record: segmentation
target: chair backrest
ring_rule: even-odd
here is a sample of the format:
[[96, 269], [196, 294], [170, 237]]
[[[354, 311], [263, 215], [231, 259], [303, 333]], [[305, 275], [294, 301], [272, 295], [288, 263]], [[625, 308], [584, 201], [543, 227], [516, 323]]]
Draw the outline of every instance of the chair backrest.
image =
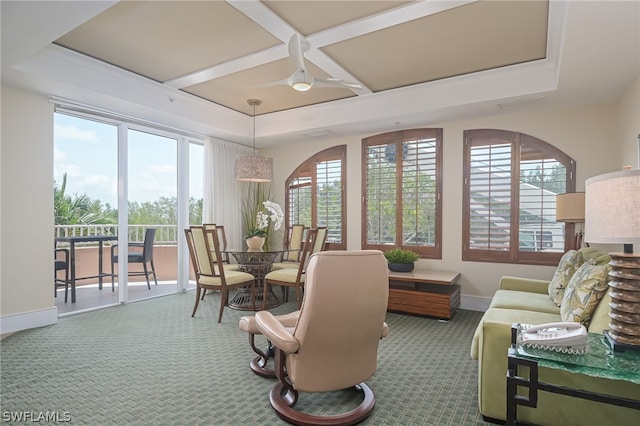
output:
[[143, 245], [143, 256], [146, 262], [153, 259], [153, 248], [156, 232], [156, 228], [146, 228], [145, 235]]
[[[226, 253], [227, 245], [226, 234], [225, 236], [224, 226], [211, 223], [207, 224], [203, 224], [204, 230], [215, 230], [217, 234], [218, 238], [219, 246], [219, 251], [222, 261], [229, 264], [228, 258], [228, 254]], [[212, 251], [213, 260], [217, 261], [218, 254], [214, 251]], [[210, 237], [209, 246], [213, 248], [213, 242]]]
[[[218, 236], [214, 229], [207, 229], [203, 226], [192, 226], [189, 228], [185, 229], [185, 233], [192, 263], [196, 277], [199, 281], [200, 276], [220, 277], [220, 271], [223, 270], [221, 260], [214, 260], [212, 253], [219, 253], [218, 244]], [[217, 267], [213, 266], [219, 262], [221, 264]]]
[[304, 225], [300, 224], [295, 224], [288, 228], [286, 235], [285, 247], [288, 251], [285, 257], [286, 260], [296, 262], [300, 260], [305, 235], [308, 231], [308, 227]]
[[315, 240], [312, 248], [311, 253], [312, 254], [322, 251], [324, 251], [328, 235], [328, 231], [327, 227], [316, 227], [317, 233]]
[[388, 277], [387, 262], [380, 250], [361, 250], [357, 251], [322, 251], [311, 256], [306, 273], [305, 294], [298, 321], [293, 333], [300, 345], [296, 353], [287, 356], [287, 373], [297, 391], [321, 392], [348, 388], [370, 378], [376, 370], [378, 345], [386, 314], [388, 295]]
[[299, 260], [299, 265], [297, 278], [297, 282], [300, 283], [302, 275], [306, 273], [307, 266], [310, 258], [313, 253], [313, 248], [318, 235], [318, 229], [308, 229], [306, 237], [302, 245]]

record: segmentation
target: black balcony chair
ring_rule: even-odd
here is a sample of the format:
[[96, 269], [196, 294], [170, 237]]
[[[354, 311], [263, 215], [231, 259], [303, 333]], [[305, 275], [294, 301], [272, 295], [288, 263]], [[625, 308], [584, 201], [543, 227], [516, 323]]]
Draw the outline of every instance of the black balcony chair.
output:
[[[68, 293], [70, 281], [69, 274], [69, 250], [60, 248], [54, 250], [54, 297], [57, 297], [57, 291], [58, 287], [65, 287], [65, 304], [68, 300]], [[64, 279], [59, 278], [59, 271], [64, 271]]]
[[[127, 276], [145, 276], [148, 288], [150, 289], [149, 275], [153, 274], [155, 285], [158, 285], [153, 259], [153, 246], [156, 232], [156, 228], [147, 228], [145, 232], [144, 243], [128, 243], [129, 252], [128, 255], [128, 264], [137, 263], [141, 263], [144, 271], [129, 271]], [[111, 271], [112, 291], [114, 291], [114, 279], [116, 274], [114, 272], [114, 265], [118, 263], [118, 245], [116, 244], [111, 247]]]

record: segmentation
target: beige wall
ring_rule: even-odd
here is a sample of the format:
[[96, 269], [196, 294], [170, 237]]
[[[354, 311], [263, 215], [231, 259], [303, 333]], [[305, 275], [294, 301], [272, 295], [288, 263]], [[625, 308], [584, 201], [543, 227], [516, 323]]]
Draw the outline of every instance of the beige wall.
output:
[[622, 143], [622, 150], [621, 165], [630, 165], [635, 169], [640, 169], [640, 143], [638, 139], [640, 136], [640, 75], [638, 77], [620, 101], [618, 111], [619, 121], [620, 139]]
[[[430, 268], [459, 271], [463, 274], [461, 278], [463, 301], [467, 301], [467, 307], [483, 306], [496, 290], [499, 278], [504, 275], [513, 275], [544, 279], [550, 279], [555, 268], [528, 265], [501, 264], [477, 262], [465, 262], [461, 261], [462, 241], [462, 174], [463, 130], [477, 128], [494, 128], [522, 132], [539, 138], [559, 148], [577, 161], [577, 191], [584, 190], [584, 181], [592, 176], [620, 169], [622, 165], [623, 150], [627, 148], [621, 141], [619, 117], [628, 110], [639, 109], [640, 99], [629, 102], [619, 109], [617, 104], [606, 104], [578, 108], [550, 109], [542, 105], [538, 109], [511, 113], [470, 120], [431, 124], [427, 127], [442, 127], [444, 131], [443, 158], [444, 162], [443, 199], [443, 260], [420, 260], [421, 265]], [[284, 181], [295, 168], [312, 154], [329, 147], [341, 144], [347, 144], [347, 249], [359, 249], [361, 238], [360, 224], [361, 210], [361, 139], [371, 134], [364, 134], [343, 138], [302, 139], [299, 143], [260, 151], [264, 154], [274, 158], [274, 175], [273, 192], [279, 197], [278, 202], [284, 202]], [[637, 115], [635, 122], [624, 125], [637, 128]], [[624, 121], [633, 122], [633, 117]]]
[[[1, 333], [52, 323], [56, 322], [53, 295], [51, 288], [53, 231], [53, 108], [46, 97], [18, 90], [2, 87], [0, 181], [1, 189], [0, 198], [0, 301]], [[460, 271], [463, 300], [485, 303], [495, 290], [500, 275], [516, 275], [549, 279], [554, 268], [525, 265], [498, 264], [461, 261], [462, 161], [462, 131], [471, 128], [496, 128], [523, 132], [544, 140], [560, 148], [577, 161], [577, 190], [583, 190], [585, 178], [619, 169], [628, 162], [628, 156], [637, 155], [637, 135], [640, 131], [640, 84], [637, 79], [618, 103], [552, 111], [542, 105], [536, 110], [497, 115], [480, 119], [430, 124], [429, 127], [444, 127], [443, 260], [420, 261], [427, 267]], [[284, 181], [296, 166], [317, 151], [339, 144], [347, 144], [348, 201], [347, 206], [347, 247], [354, 250], [360, 248], [360, 141], [364, 134], [346, 138], [308, 140], [304, 137], [299, 143], [262, 151], [274, 158], [274, 193], [282, 204]]]
[[14, 324], [26, 322], [29, 326], [39, 326], [57, 321], [53, 300], [52, 282], [53, 236], [53, 107], [45, 97], [34, 95], [8, 88], [2, 87], [1, 98], [1, 138], [1, 226], [0, 243], [2, 256], [0, 263], [0, 312], [3, 332], [10, 331]]

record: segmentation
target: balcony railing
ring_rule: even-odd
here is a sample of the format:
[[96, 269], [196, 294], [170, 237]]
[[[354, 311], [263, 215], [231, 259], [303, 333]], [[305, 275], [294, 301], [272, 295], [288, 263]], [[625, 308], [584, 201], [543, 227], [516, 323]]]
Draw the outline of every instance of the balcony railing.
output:
[[[147, 224], [143, 225], [129, 225], [127, 230], [129, 243], [143, 243], [146, 228], [156, 228], [153, 255], [158, 281], [175, 281], [177, 277], [177, 225], [162, 225]], [[86, 243], [76, 243], [75, 260], [76, 276], [83, 277], [96, 276], [98, 272], [98, 242], [88, 242]], [[95, 225], [55, 225], [55, 237], [97, 235], [117, 235], [117, 224], [97, 224]], [[111, 265], [109, 246], [117, 242], [105, 243], [103, 251], [103, 272], [110, 273]], [[95, 284], [98, 279], [85, 279], [78, 281], [77, 285]], [[128, 281], [144, 281], [144, 277], [129, 276]], [[140, 265], [131, 264], [131, 270], [141, 270]], [[68, 247], [68, 243], [59, 242], [56, 246], [64, 248]]]
[[[144, 225], [128, 225], [127, 233], [129, 242], [140, 243], [144, 241], [145, 230], [148, 228], [157, 228], [154, 244], [155, 246], [162, 245], [177, 245], [177, 225], [160, 225], [146, 224]], [[55, 225], [55, 237], [81, 236], [88, 235], [112, 235], [117, 236], [117, 225], [113, 224], [97, 224], [93, 225]], [[97, 242], [87, 243], [85, 245], [97, 245]]]

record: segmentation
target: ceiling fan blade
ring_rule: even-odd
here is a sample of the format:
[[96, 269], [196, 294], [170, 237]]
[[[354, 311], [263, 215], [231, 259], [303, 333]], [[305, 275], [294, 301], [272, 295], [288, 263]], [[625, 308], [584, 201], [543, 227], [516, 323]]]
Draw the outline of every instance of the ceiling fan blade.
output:
[[310, 48], [310, 44], [305, 40], [304, 40], [300, 34], [296, 32], [292, 36], [289, 41], [288, 47], [289, 55], [292, 61], [298, 70], [306, 71], [304, 63], [304, 55], [308, 52]]
[[361, 85], [354, 83], [344, 81], [339, 79], [333, 78], [315, 78], [315, 85], [322, 87], [345, 87], [357, 89], [361, 89]]

